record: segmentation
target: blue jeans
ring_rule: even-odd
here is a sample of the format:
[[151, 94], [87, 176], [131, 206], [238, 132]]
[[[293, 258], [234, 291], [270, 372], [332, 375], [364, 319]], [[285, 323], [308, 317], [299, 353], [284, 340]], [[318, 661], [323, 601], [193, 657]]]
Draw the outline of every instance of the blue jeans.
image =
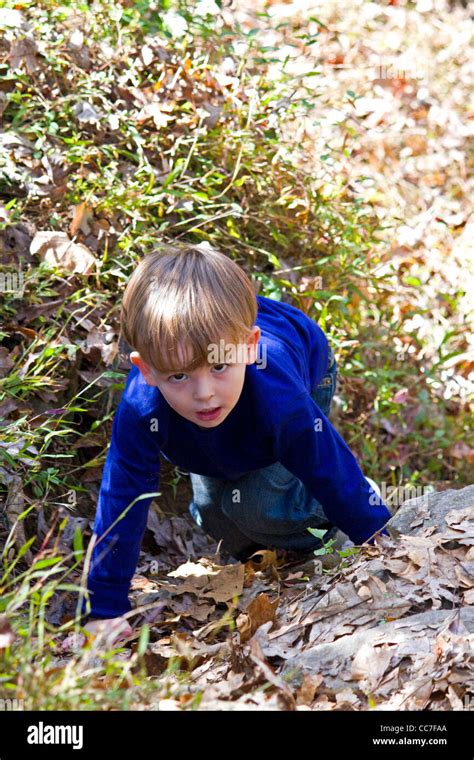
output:
[[[254, 551], [261, 548], [282, 548], [303, 552], [309, 552], [322, 546], [322, 542], [308, 531], [308, 527], [329, 530], [324, 537], [325, 542], [337, 532], [337, 527], [330, 523], [321, 505], [299, 479], [277, 462], [267, 467], [253, 471], [235, 480], [226, 480], [190, 473], [194, 499], [189, 506], [189, 510], [197, 525], [216, 541], [222, 540], [222, 549], [237, 559], [244, 560]], [[328, 418], [337, 382], [337, 366], [331, 349], [326, 374], [310, 395]], [[237, 489], [240, 501], [232, 499]]]

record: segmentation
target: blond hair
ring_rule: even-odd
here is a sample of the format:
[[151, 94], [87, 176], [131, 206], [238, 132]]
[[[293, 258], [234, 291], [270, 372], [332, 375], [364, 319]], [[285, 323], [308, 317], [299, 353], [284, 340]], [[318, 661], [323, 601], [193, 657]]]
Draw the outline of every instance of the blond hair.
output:
[[[144, 257], [131, 277], [125, 290], [121, 311], [121, 332], [131, 348], [139, 353], [146, 363], [159, 372], [192, 370], [207, 363], [210, 344], [217, 344], [224, 336], [233, 343], [238, 343], [249, 336], [257, 315], [256, 288], [244, 271], [230, 258], [206, 244], [175, 244], [165, 246]], [[192, 357], [185, 367], [178, 366], [178, 343], [189, 344], [192, 349]]]

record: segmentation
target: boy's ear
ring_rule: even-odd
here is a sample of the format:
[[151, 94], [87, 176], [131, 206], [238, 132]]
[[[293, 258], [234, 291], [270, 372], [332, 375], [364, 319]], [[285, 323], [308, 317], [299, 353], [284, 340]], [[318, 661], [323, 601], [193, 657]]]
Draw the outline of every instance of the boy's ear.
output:
[[130, 361], [139, 369], [145, 380], [147, 384], [152, 386], [156, 386], [156, 381], [153, 370], [142, 358], [138, 352], [134, 351], [130, 355]]
[[256, 324], [252, 330], [252, 334], [248, 337], [247, 341], [248, 351], [248, 357], [247, 364], [251, 364], [256, 362], [257, 356], [257, 346], [261, 333], [261, 329]]

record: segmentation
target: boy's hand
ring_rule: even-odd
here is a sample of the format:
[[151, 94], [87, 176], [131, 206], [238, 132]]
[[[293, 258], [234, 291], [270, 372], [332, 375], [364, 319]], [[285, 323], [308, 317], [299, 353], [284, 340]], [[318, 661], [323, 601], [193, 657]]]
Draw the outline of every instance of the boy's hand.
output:
[[[133, 630], [126, 619], [122, 617], [102, 619], [90, 619], [84, 626], [84, 630], [93, 637], [100, 637], [100, 643], [102, 648], [112, 647], [121, 640], [133, 634]], [[61, 646], [64, 651], [77, 651], [81, 649], [86, 642], [86, 637], [83, 633], [78, 634], [72, 633], [66, 637]]]

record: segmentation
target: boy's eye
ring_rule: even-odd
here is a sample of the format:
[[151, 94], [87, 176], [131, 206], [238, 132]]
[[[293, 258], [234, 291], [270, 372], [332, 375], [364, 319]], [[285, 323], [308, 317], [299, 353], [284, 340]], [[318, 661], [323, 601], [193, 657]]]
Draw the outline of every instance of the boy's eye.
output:
[[[175, 384], [179, 384], [183, 382], [188, 376], [184, 373], [176, 373], [168, 377], [167, 379]], [[228, 364], [222, 364], [217, 364], [213, 366], [213, 370], [217, 370], [217, 374], [222, 374], [228, 366]]]
[[188, 376], [184, 373], [176, 373], [168, 378], [169, 381], [175, 381], [175, 383], [179, 383], [182, 382], [183, 378], [185, 378]]

